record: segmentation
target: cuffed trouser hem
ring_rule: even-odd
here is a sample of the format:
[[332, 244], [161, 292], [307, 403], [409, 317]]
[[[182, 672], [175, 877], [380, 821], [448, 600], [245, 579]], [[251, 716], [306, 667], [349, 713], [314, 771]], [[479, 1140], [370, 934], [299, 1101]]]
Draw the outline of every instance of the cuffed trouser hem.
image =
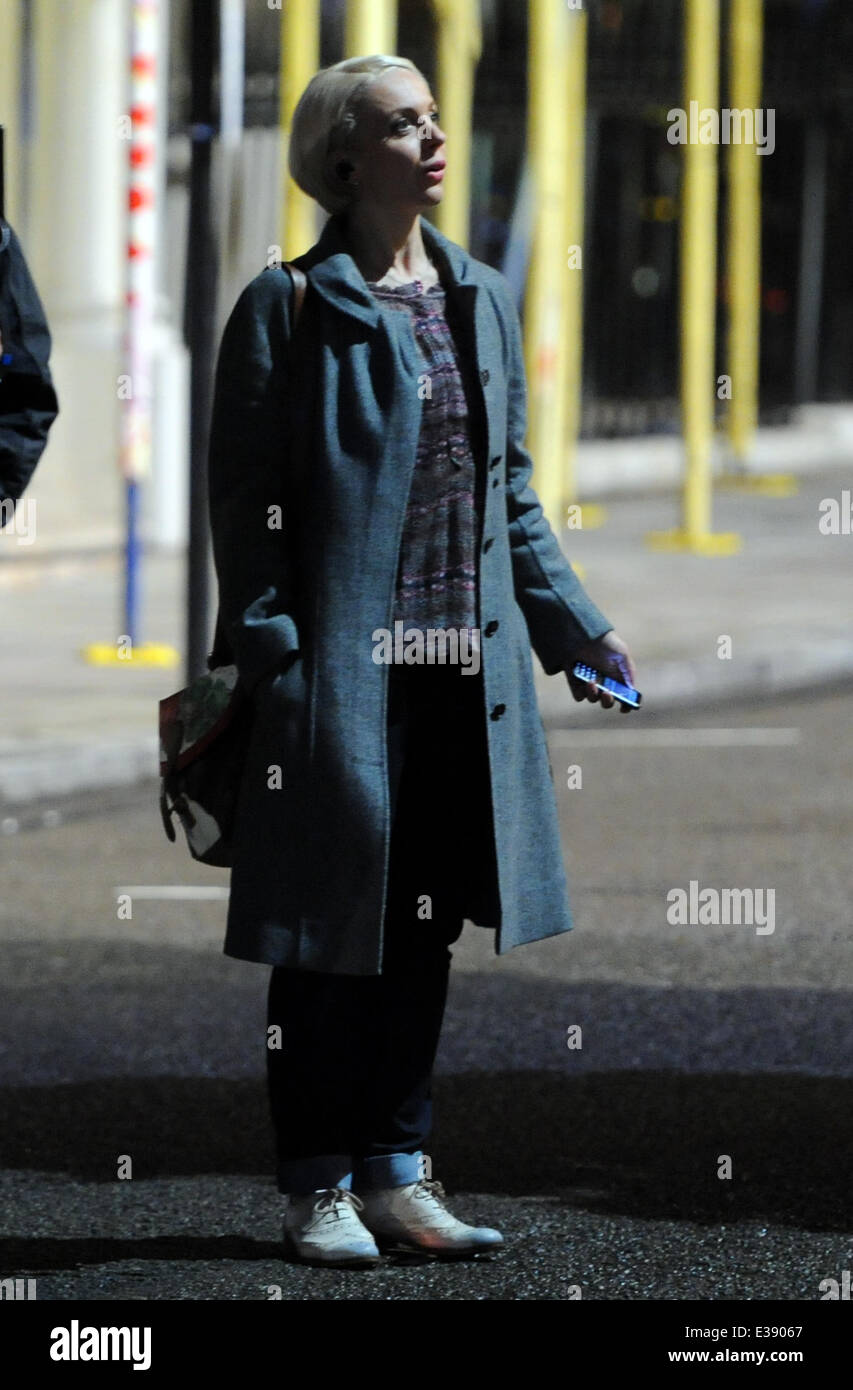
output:
[[283, 1194], [306, 1194], [316, 1190], [337, 1187], [352, 1189], [352, 1159], [350, 1155], [319, 1155], [308, 1158], [286, 1161], [280, 1164], [278, 1170], [278, 1191]]
[[372, 1156], [355, 1160], [353, 1170], [353, 1186], [356, 1191], [374, 1190], [407, 1185], [418, 1181], [423, 1175], [420, 1161], [423, 1156], [422, 1151], [418, 1150], [413, 1153], [400, 1153]]

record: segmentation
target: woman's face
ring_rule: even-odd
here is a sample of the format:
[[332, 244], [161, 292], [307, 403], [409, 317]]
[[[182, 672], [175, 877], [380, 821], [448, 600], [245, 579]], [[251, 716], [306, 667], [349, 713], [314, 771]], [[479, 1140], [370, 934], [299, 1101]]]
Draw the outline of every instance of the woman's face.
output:
[[335, 164], [344, 158], [354, 166], [349, 179], [358, 181], [358, 200], [385, 206], [418, 209], [432, 206], [442, 201], [444, 158], [443, 148], [446, 137], [437, 122], [438, 110], [429, 88], [421, 77], [406, 69], [394, 68], [370, 85], [358, 108], [358, 124], [350, 150], [336, 153]]

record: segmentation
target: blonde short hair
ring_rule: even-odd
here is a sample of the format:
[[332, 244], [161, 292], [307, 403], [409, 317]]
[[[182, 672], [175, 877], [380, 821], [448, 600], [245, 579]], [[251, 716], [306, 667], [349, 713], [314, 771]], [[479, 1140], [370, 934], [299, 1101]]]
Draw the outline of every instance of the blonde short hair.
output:
[[349, 204], [350, 195], [330, 180], [327, 163], [328, 152], [336, 146], [347, 148], [352, 141], [358, 122], [357, 105], [365, 89], [388, 69], [396, 67], [405, 68], [423, 77], [422, 73], [408, 58], [380, 54], [347, 59], [321, 70], [313, 77], [299, 99], [292, 117], [288, 156], [289, 171], [295, 182], [330, 214], [341, 211]]

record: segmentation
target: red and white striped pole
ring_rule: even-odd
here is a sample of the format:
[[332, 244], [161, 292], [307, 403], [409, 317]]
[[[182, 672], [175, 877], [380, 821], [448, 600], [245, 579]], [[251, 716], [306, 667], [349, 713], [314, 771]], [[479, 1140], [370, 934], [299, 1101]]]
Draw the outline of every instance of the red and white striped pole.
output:
[[123, 342], [123, 373], [120, 379], [121, 421], [120, 464], [126, 490], [126, 533], [123, 632], [117, 644], [95, 643], [86, 648], [85, 657], [95, 664], [175, 665], [180, 656], [173, 648], [160, 644], [139, 642], [141, 548], [139, 525], [141, 485], [152, 471], [152, 386], [154, 355], [158, 219], [157, 190], [162, 161], [159, 112], [161, 85], [158, 58], [162, 24], [169, 0], [128, 0], [129, 41], [128, 110], [122, 119], [120, 133], [129, 140], [127, 198], [126, 306]]
[[142, 657], [146, 649], [138, 646], [141, 552], [139, 532], [140, 483], [150, 475], [152, 442], [152, 379], [156, 288], [157, 182], [160, 160], [158, 110], [158, 60], [160, 0], [130, 0], [130, 63], [129, 86], [130, 145], [129, 153], [125, 369], [123, 401], [121, 463], [126, 485], [127, 507], [127, 532], [125, 585], [125, 622], [133, 657]]

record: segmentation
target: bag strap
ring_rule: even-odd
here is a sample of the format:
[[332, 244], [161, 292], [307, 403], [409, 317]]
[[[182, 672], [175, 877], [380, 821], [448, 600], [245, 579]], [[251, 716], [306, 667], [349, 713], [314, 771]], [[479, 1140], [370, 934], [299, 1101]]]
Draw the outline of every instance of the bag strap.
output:
[[292, 329], [296, 328], [304, 300], [307, 286], [307, 279], [303, 271], [292, 263], [284, 262], [293, 282], [294, 292], [292, 319]]

